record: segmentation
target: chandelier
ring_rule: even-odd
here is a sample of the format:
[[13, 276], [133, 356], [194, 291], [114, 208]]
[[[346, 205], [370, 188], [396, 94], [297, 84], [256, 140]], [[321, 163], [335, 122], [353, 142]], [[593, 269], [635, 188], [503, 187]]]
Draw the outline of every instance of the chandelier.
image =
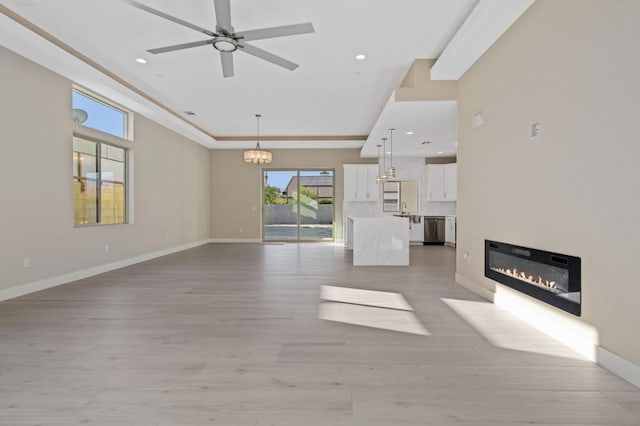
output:
[[256, 148], [251, 150], [246, 150], [244, 153], [244, 160], [246, 163], [257, 164], [267, 164], [272, 162], [272, 153], [261, 149], [259, 139], [259, 123], [261, 116], [260, 114], [256, 114], [255, 116], [257, 120], [257, 141]]

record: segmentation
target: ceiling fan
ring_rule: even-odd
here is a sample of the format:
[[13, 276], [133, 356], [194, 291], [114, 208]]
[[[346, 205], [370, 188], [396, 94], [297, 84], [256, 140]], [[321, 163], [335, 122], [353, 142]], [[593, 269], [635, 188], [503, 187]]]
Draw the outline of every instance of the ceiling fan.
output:
[[230, 7], [230, 0], [214, 0], [216, 20], [216, 30], [212, 31], [195, 25], [133, 0], [124, 0], [129, 4], [139, 9], [200, 32], [210, 37], [209, 39], [146, 50], [153, 54], [163, 53], [207, 45], [211, 45], [220, 52], [223, 74], [225, 78], [234, 76], [233, 53], [237, 50], [257, 57], [292, 71], [296, 69], [299, 65], [247, 43], [249, 41], [288, 36], [309, 33], [313, 33], [314, 29], [312, 23], [306, 23], [236, 32], [231, 24]]

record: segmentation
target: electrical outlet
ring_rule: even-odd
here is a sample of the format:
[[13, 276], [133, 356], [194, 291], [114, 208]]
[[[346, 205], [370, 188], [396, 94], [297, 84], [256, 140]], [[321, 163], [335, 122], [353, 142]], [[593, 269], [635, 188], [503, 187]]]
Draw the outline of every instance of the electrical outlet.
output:
[[463, 254], [463, 258], [468, 262], [466, 263], [470, 263], [470, 254], [468, 252], [464, 252]]
[[29, 257], [24, 257], [23, 262], [23, 267], [26, 268], [30, 268], [31, 266], [31, 258]]
[[106, 253], [110, 251], [110, 247], [109, 245], [105, 245], [104, 248], [104, 252]]
[[240, 227], [239, 230], [240, 233], [243, 233], [243, 227]]

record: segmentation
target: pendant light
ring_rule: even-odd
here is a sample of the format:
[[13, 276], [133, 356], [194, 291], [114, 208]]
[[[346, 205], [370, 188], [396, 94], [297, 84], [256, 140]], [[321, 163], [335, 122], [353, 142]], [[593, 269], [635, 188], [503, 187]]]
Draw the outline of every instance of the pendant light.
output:
[[395, 170], [396, 172], [393, 162], [393, 132], [396, 128], [389, 128], [390, 138], [390, 167], [387, 169], [385, 169], [385, 175], [388, 177], [395, 177]]
[[385, 174], [381, 173], [380, 154], [380, 149], [382, 146], [381, 144], [377, 144], [378, 154], [377, 152], [378, 162], [378, 174], [376, 177], [376, 183], [379, 184], [383, 183], [384, 181], [383, 177], [381, 177]]
[[261, 149], [259, 139], [259, 124], [261, 116], [259, 113], [255, 115], [257, 122], [257, 141], [256, 148], [252, 150], [246, 150], [244, 153], [244, 160], [246, 163], [257, 164], [267, 164], [272, 162], [272, 153]]
[[[382, 138], [383, 144], [378, 146], [378, 162], [379, 174], [376, 179], [376, 182], [380, 184], [386, 182], [387, 176], [385, 172], [386, 168], [386, 158], [385, 154], [386, 148], [386, 142], [387, 138]], [[380, 156], [380, 149], [381, 145], [383, 147], [382, 156], [382, 163]]]

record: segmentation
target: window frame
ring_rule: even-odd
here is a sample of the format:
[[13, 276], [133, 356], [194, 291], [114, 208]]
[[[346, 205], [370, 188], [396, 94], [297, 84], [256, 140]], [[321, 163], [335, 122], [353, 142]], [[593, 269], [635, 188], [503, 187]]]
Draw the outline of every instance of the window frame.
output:
[[[74, 228], [81, 228], [101, 226], [126, 225], [134, 223], [133, 208], [133, 160], [134, 156], [133, 139], [133, 121], [134, 116], [132, 112], [100, 95], [74, 84], [71, 89], [102, 103], [125, 113], [125, 139], [81, 124], [72, 122], [71, 152], [75, 152], [73, 145], [73, 138], [83, 139], [96, 144], [96, 167], [99, 178], [96, 190], [97, 198], [97, 222], [83, 224], [75, 222], [75, 213], [71, 218]], [[102, 173], [101, 144], [112, 146], [124, 149], [124, 219], [123, 223], [101, 223], [101, 195]], [[71, 197], [74, 213], [75, 209], [75, 199]], [[76, 177], [74, 172], [72, 178]]]
[[[81, 128], [93, 130], [120, 140], [133, 141], [133, 113], [128, 109], [107, 98], [79, 85], [73, 84], [72, 87], [72, 96], [74, 91], [82, 95], [108, 107], [121, 112], [124, 116], [124, 138], [90, 127], [77, 123], [73, 123], [80, 126]], [[73, 103], [72, 108], [73, 110]]]
[[[96, 173], [97, 173], [96, 188], [96, 223], [76, 223], [74, 218], [74, 227], [80, 228], [83, 227], [103, 226], [118, 225], [125, 225], [131, 223], [130, 218], [130, 198], [129, 194], [130, 190], [129, 180], [130, 170], [130, 149], [126, 147], [96, 139], [80, 134], [73, 133], [73, 139], [79, 139], [95, 143]], [[110, 146], [124, 150], [124, 171], [123, 175], [124, 215], [124, 219], [122, 223], [104, 223], [101, 221], [102, 217], [102, 187], [103, 181], [102, 168], [102, 145]], [[75, 211], [75, 199], [74, 202], [74, 213]], [[72, 147], [72, 152], [76, 152]]]

